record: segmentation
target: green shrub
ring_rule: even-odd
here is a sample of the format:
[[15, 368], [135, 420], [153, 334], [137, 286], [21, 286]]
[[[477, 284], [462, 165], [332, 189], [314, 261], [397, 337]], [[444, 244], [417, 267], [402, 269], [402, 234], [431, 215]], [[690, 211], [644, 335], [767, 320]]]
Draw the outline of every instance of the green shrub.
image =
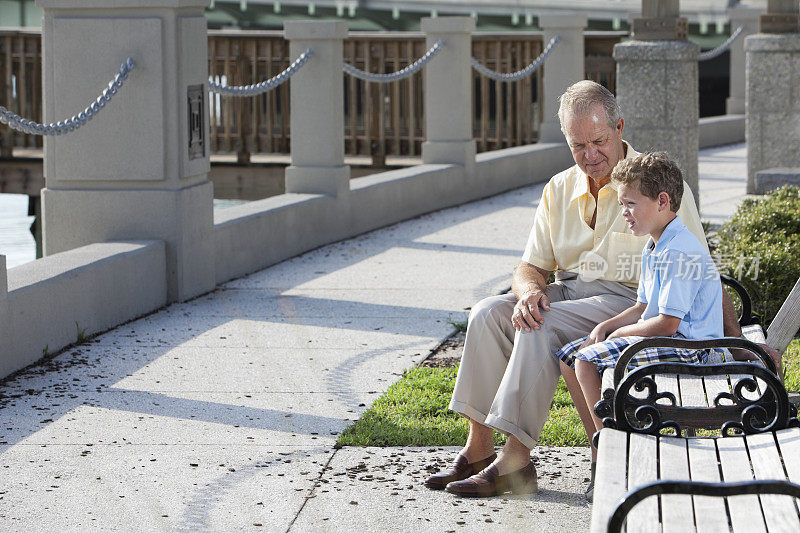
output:
[[800, 188], [787, 186], [776, 190], [771, 195], [758, 199], [745, 199], [735, 215], [719, 231], [714, 252], [720, 262], [720, 272], [737, 278], [746, 287], [753, 300], [754, 311], [762, 317], [763, 326], [767, 327], [800, 276]]

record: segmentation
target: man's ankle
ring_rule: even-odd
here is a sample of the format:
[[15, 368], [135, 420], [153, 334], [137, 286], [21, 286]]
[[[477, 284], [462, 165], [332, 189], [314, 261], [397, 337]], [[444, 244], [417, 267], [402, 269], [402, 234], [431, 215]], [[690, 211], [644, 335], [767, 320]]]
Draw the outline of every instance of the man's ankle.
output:
[[530, 461], [530, 456], [527, 457], [501, 453], [493, 463], [501, 476], [521, 469], [528, 465]]
[[491, 456], [495, 453], [493, 448], [488, 449], [484, 449], [471, 447], [465, 447], [461, 450], [460, 454], [466, 458], [469, 463], [474, 463], [486, 459]]

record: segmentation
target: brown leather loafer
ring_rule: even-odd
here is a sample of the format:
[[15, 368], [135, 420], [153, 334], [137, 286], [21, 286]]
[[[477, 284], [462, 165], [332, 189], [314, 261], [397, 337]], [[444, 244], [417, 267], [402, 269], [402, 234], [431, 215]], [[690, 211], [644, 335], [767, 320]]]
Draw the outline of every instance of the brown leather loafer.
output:
[[515, 494], [529, 494], [538, 492], [537, 476], [534, 464], [530, 462], [527, 466], [505, 475], [499, 475], [497, 468], [493, 465], [464, 480], [449, 483], [446, 487], [446, 491], [465, 497], [485, 497], [499, 495], [509, 491]]
[[472, 463], [468, 463], [466, 458], [463, 455], [459, 454], [452, 466], [450, 470], [432, 475], [426, 479], [424, 483], [426, 487], [436, 490], [443, 490], [450, 482], [463, 480], [479, 472], [491, 464], [497, 457], [494, 452], [492, 455], [485, 459]]

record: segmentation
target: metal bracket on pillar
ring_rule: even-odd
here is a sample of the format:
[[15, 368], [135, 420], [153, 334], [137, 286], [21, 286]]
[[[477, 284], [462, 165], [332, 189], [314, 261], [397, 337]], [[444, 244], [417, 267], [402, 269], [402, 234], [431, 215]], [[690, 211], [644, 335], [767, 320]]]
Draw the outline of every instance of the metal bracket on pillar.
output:
[[205, 99], [205, 93], [203, 85], [190, 85], [187, 90], [188, 110], [188, 137], [189, 141], [188, 152], [188, 156], [190, 160], [205, 157], [205, 138], [204, 115], [203, 111]]
[[760, 33], [782, 34], [791, 33], [800, 33], [800, 9], [797, 0], [768, 0], [767, 13], [761, 14], [759, 22], [759, 29]]
[[688, 40], [688, 19], [677, 17], [675, 18], [635, 18], [633, 22], [633, 39], [640, 40], [679, 40], [684, 41]]
[[759, 29], [760, 33], [782, 34], [789, 33], [800, 33], [800, 16], [796, 13], [767, 13], [761, 15], [759, 21]]

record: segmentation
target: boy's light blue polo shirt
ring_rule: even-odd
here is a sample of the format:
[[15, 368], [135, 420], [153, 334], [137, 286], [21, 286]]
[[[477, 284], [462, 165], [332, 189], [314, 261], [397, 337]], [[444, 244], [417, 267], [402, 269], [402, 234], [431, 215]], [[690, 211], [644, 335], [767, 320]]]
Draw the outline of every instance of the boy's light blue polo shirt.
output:
[[650, 238], [642, 251], [642, 273], [638, 287], [637, 300], [648, 305], [640, 320], [645, 320], [663, 314], [676, 317], [681, 319], [677, 332], [690, 339], [718, 338], [723, 336], [722, 291], [719, 274], [709, 254], [677, 216], [668, 224], [657, 243]]

